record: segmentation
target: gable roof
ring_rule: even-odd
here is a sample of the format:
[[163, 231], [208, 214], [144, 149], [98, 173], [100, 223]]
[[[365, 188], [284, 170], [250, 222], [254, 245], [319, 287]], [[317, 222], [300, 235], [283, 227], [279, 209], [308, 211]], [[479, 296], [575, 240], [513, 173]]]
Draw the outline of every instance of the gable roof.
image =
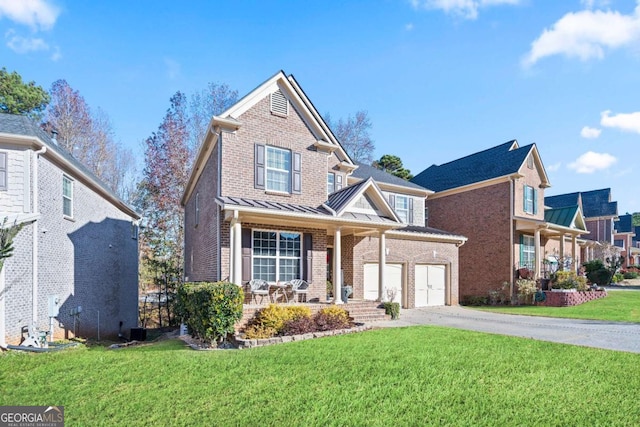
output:
[[217, 116], [211, 118], [208, 128], [211, 132], [206, 132], [204, 139], [200, 144], [182, 199], [182, 205], [186, 203], [212, 151], [213, 146], [217, 143], [217, 129], [235, 131], [242, 127], [241, 115], [269, 95], [279, 90], [283, 93], [291, 105], [298, 113], [316, 139], [316, 148], [327, 151], [337, 153], [337, 158], [341, 160], [340, 167], [350, 171], [357, 168], [320, 114], [292, 75], [288, 76], [281, 70], [254, 89], [229, 108]]
[[560, 208], [570, 206], [581, 206], [580, 192], [576, 192], [574, 193], [570, 193], [552, 196], [546, 196], [544, 199], [544, 205], [550, 208]]
[[27, 116], [3, 113], [0, 113], [0, 136], [5, 136], [11, 139], [17, 136], [25, 137], [28, 141], [37, 143], [47, 148], [47, 151], [60, 161], [71, 170], [75, 170], [80, 178], [85, 178], [88, 184], [104, 197], [109, 200], [117, 207], [124, 212], [134, 218], [139, 219], [140, 215], [123, 201], [98, 177], [82, 163], [61, 147], [34, 121]]
[[356, 162], [357, 168], [350, 176], [364, 180], [372, 178], [378, 183], [383, 183], [401, 187], [420, 190], [426, 190], [424, 187], [410, 181], [405, 180], [378, 168], [360, 162]]
[[634, 233], [634, 228], [632, 224], [632, 214], [626, 214], [619, 216], [619, 220], [615, 222], [614, 228], [617, 233]]
[[[335, 213], [335, 216], [344, 216], [345, 214], [354, 215], [352, 212], [347, 212], [347, 208], [357, 201], [363, 194], [368, 193], [374, 198], [377, 206], [383, 214], [379, 218], [383, 220], [388, 220], [399, 223], [401, 222], [394, 209], [390, 205], [373, 179], [371, 177], [366, 180], [361, 181], [330, 194], [328, 200], [323, 206]], [[368, 218], [372, 216], [368, 214], [362, 214]], [[356, 214], [357, 217], [361, 214]]]
[[[534, 151], [539, 162], [539, 157], [535, 143], [520, 147], [515, 139], [499, 145], [441, 165], [433, 165], [416, 175], [411, 181], [426, 188], [439, 192], [512, 175], [518, 173], [530, 152]], [[549, 185], [546, 173], [540, 161], [543, 184]]]
[[580, 230], [586, 231], [586, 229], [582, 215], [580, 213], [580, 209], [578, 205], [558, 208], [546, 209], [544, 213], [544, 220], [549, 223], [568, 228], [576, 228]]
[[617, 207], [617, 202], [611, 202], [611, 189], [606, 187], [606, 189], [594, 190], [581, 193], [583, 209], [585, 217], [617, 216], [618, 212]]

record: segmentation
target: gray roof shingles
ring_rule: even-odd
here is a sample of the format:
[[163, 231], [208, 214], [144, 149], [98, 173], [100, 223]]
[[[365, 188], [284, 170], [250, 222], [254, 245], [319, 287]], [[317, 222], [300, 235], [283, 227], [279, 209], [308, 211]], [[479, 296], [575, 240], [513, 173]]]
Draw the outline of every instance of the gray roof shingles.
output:
[[365, 180], [369, 178], [373, 178], [377, 182], [415, 189], [425, 190], [424, 187], [412, 182], [402, 179], [385, 171], [364, 163], [356, 162], [358, 167], [352, 174], [353, 177]]
[[582, 203], [582, 211], [585, 218], [590, 218], [608, 216], [617, 216], [617, 202], [611, 202], [611, 188], [602, 189], [583, 192], [577, 192], [545, 197], [545, 205], [554, 208], [558, 208], [578, 205], [580, 198]]
[[419, 173], [410, 181], [414, 183], [437, 192], [443, 191], [516, 173], [520, 168], [532, 148], [533, 144], [520, 147], [514, 149], [510, 149], [516, 141], [512, 140], [491, 148], [441, 165], [433, 165]]
[[619, 220], [615, 222], [615, 231], [619, 233], [629, 233], [634, 232], [632, 221], [632, 214], [626, 214], [619, 216]]

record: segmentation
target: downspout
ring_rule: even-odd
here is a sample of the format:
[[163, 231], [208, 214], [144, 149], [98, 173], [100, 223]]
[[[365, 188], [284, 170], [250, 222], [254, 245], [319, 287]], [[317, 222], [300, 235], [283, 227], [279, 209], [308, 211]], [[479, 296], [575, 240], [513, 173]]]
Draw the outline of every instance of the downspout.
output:
[[[216, 225], [217, 233], [216, 231], [217, 263], [217, 280], [221, 280], [221, 252], [222, 254], [221, 245], [221, 230], [223, 221], [222, 220], [222, 207], [217, 205], [215, 206], [218, 211], [218, 224]], [[218, 139], [218, 156], [217, 162], [218, 164], [216, 192], [215, 198], [219, 198], [221, 195], [222, 163], [222, 131], [216, 132], [215, 128], [210, 129]]]
[[[38, 261], [39, 253], [38, 249], [39, 223], [36, 219], [33, 223], [32, 244], [32, 324], [36, 325], [38, 318]], [[39, 171], [38, 164], [39, 156], [47, 151], [47, 147], [43, 146], [40, 150], [33, 152], [33, 180], [32, 178], [33, 192], [32, 200], [33, 206], [33, 213], [39, 212], [39, 194], [38, 185], [39, 181], [38, 172]], [[53, 341], [53, 335], [49, 338]]]
[[509, 208], [510, 216], [510, 227], [509, 250], [510, 256], [509, 273], [510, 295], [511, 300], [513, 300], [514, 294], [513, 272], [514, 260], [514, 208], [515, 190], [514, 183], [516, 178], [512, 176], [509, 181], [510, 185], [510, 195], [509, 202], [510, 204]]

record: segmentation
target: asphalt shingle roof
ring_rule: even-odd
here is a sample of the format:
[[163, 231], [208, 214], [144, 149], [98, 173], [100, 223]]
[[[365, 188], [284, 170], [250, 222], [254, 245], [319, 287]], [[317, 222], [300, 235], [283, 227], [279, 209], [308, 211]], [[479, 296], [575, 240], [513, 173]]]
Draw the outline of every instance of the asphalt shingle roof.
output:
[[517, 172], [531, 150], [532, 144], [516, 148], [510, 149], [516, 141], [512, 140], [495, 147], [440, 165], [433, 165], [416, 175], [411, 181], [412, 182], [437, 192], [459, 187], [495, 178], [509, 175]]
[[385, 171], [364, 163], [356, 162], [358, 167], [352, 174], [353, 177], [365, 180], [371, 177], [378, 183], [385, 183], [415, 189], [425, 190], [425, 188], [412, 182], [402, 179]]
[[545, 196], [544, 201], [545, 206], [552, 208], [560, 208], [572, 206], [579, 206], [580, 192], [571, 193], [558, 195], [554, 196]]
[[607, 187], [606, 189], [594, 190], [581, 193], [584, 217], [616, 216], [618, 215], [617, 202], [611, 202], [611, 189]]
[[546, 209], [544, 213], [544, 218], [546, 222], [558, 225], [565, 227], [571, 227], [574, 218], [579, 208], [578, 205], [565, 207]]
[[626, 214], [619, 216], [619, 220], [615, 222], [615, 231], [621, 233], [630, 233], [634, 231], [632, 223], [632, 214]]
[[[0, 133], [12, 134], [24, 136], [37, 137], [47, 146], [47, 149], [54, 151], [72, 164], [85, 175], [98, 184], [102, 189], [113, 197], [120, 200], [120, 198], [99, 178], [83, 164], [52, 140], [48, 133], [41, 129], [38, 124], [27, 116], [3, 113], [0, 113]], [[129, 207], [132, 211], [134, 208]]]

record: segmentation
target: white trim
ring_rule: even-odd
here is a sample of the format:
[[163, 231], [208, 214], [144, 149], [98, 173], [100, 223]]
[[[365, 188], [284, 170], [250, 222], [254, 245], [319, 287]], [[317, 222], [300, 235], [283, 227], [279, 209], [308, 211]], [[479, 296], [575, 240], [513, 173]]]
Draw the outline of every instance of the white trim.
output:
[[[251, 228], [251, 279], [255, 278], [254, 273], [254, 258], [275, 259], [275, 281], [266, 280], [270, 283], [276, 283], [279, 281], [286, 281], [280, 277], [280, 259], [291, 260], [298, 259], [298, 267], [301, 276], [303, 271], [304, 238], [303, 240], [304, 233], [297, 231], [291, 231], [284, 229], [273, 229]], [[276, 254], [273, 256], [254, 255], [254, 233], [256, 232], [276, 233]], [[282, 233], [295, 234], [299, 236], [299, 257], [289, 256], [280, 256], [280, 236]]]

